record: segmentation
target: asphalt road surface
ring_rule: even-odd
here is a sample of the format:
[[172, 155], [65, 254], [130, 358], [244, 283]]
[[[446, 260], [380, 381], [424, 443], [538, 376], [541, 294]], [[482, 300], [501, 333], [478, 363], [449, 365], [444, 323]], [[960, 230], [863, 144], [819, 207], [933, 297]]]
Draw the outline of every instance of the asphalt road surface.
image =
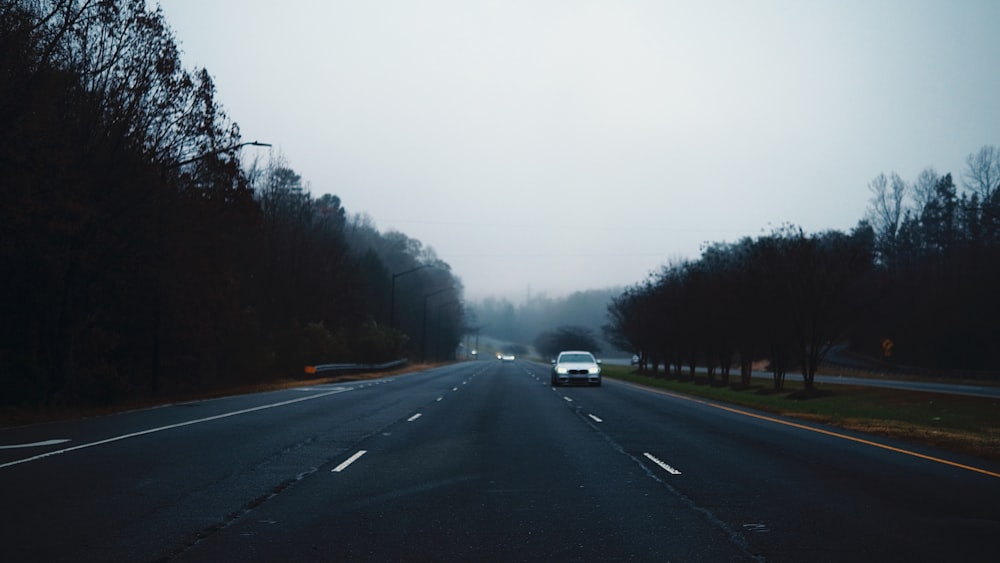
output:
[[375, 381], [321, 386], [175, 405], [105, 417], [0, 430], [0, 489], [4, 518], [0, 531], [0, 559], [12, 561], [995, 561], [1000, 553], [1000, 465], [605, 380], [602, 388], [550, 388], [547, 365], [489, 360], [463, 363]]

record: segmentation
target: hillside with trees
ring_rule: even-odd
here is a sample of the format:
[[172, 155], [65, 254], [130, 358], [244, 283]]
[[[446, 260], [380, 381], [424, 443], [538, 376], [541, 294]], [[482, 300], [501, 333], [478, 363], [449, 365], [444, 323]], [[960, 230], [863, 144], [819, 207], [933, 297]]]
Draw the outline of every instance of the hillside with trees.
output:
[[304, 365], [339, 362], [382, 362], [406, 357], [422, 359], [427, 349], [426, 327], [432, 322], [435, 348], [449, 354], [465, 329], [461, 282], [430, 248], [400, 232], [381, 233], [366, 216], [350, 216], [336, 195], [313, 196], [282, 155], [273, 157], [264, 165], [243, 163], [241, 150], [256, 143], [243, 141], [238, 125], [224, 113], [207, 70], [186, 71], [163, 13], [134, 0], [0, 0], [0, 278], [0, 405], [105, 405], [131, 398], [265, 381], [302, 374]]

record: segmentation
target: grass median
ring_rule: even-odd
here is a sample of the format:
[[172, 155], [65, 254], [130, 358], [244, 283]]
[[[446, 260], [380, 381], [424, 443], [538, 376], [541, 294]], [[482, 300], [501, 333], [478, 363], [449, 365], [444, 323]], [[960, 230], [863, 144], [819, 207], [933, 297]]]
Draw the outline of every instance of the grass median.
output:
[[[1000, 460], [1000, 399], [848, 385], [815, 384], [821, 392], [810, 398], [802, 398], [802, 382], [788, 379], [782, 392], [773, 391], [770, 384], [757, 380], [749, 387], [724, 386], [708, 383], [705, 377], [682, 379], [637, 374], [632, 367], [606, 365], [601, 369], [605, 376], [642, 385], [659, 388], [729, 404], [743, 406], [781, 415], [931, 446], [944, 450], [991, 460]], [[738, 375], [730, 381], [739, 382]]]

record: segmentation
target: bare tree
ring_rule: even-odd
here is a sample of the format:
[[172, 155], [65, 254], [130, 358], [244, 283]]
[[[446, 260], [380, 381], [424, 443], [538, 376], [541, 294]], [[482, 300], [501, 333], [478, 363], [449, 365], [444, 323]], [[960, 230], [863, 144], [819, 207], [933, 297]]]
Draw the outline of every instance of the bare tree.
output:
[[978, 195], [982, 202], [989, 202], [1000, 185], [1000, 151], [994, 146], [988, 145], [982, 147], [978, 152], [972, 153], [966, 158], [966, 168], [963, 174], [963, 186], [969, 191]]
[[868, 220], [875, 232], [878, 251], [883, 262], [889, 261], [896, 255], [897, 245], [897, 238], [905, 210], [905, 198], [908, 190], [906, 184], [899, 175], [894, 172], [888, 178], [881, 173], [870, 182], [869, 189], [872, 193], [870, 201], [870, 206], [866, 214]]
[[940, 176], [933, 167], [928, 167], [921, 171], [912, 185], [912, 189], [914, 204], [918, 215], [924, 209], [927, 204], [935, 198], [935, 187], [940, 179]]

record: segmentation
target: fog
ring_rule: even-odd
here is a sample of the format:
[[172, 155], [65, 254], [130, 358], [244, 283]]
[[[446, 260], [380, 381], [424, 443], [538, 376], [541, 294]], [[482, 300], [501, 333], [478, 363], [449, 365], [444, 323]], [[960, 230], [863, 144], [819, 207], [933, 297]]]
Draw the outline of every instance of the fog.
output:
[[246, 138], [270, 142], [315, 194], [338, 194], [349, 212], [368, 215], [381, 230], [399, 230], [433, 248], [463, 281], [468, 298], [499, 296], [520, 302], [530, 292], [562, 297], [576, 290], [634, 284], [673, 258], [694, 258], [705, 242], [730, 241], [790, 222], [810, 231], [852, 228], [864, 215], [872, 177], [891, 170], [910, 180], [926, 167], [958, 174], [968, 154], [996, 140], [1000, 125], [995, 63], [1000, 57], [1000, 3], [988, 1], [590, 2], [354, 2], [165, 0], [160, 4], [180, 44], [186, 66], [206, 66], [216, 81], [218, 99]]

